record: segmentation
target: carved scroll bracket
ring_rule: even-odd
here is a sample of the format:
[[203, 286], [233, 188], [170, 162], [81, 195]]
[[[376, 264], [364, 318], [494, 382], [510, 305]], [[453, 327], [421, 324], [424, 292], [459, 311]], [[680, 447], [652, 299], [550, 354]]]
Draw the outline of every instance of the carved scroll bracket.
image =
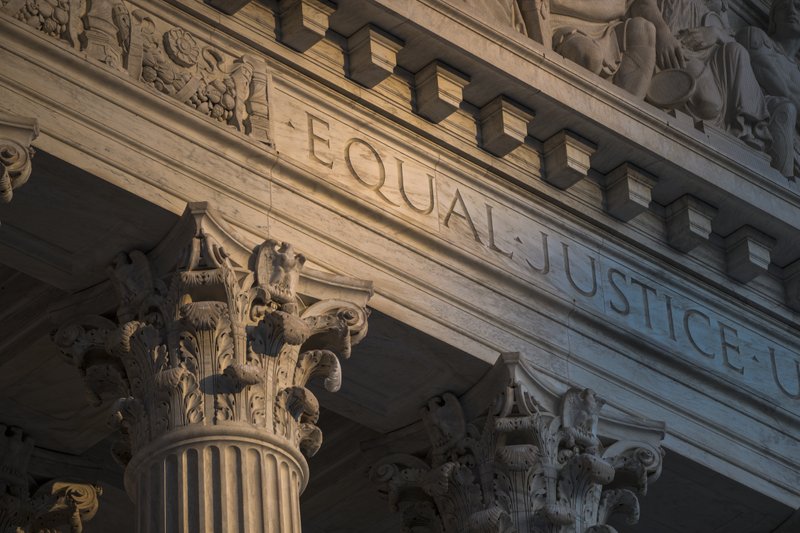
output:
[[28, 476], [28, 467], [34, 447], [34, 441], [18, 427], [10, 427], [0, 424], [0, 533], [50, 533], [56, 531], [82, 532], [84, 523], [90, 521], [99, 510], [99, 497], [103, 492], [100, 485], [53, 480], [36, 488]]
[[431, 446], [422, 454], [393, 454], [376, 463], [369, 474], [409, 530], [444, 533], [481, 532], [615, 533], [607, 521], [612, 514], [623, 514], [631, 524], [637, 522], [639, 514], [638, 498], [661, 473], [663, 424], [645, 421], [616, 411], [603, 416], [599, 413], [606, 402], [590, 389], [568, 388], [563, 392], [556, 382], [534, 376], [521, 364], [518, 354], [503, 354], [489, 375], [460, 399], [448, 393], [430, 400], [422, 410], [422, 422]]
[[20, 117], [0, 112], [0, 201], [8, 203], [12, 200], [14, 191], [26, 183], [30, 176], [32, 169], [31, 159], [35, 153], [31, 145], [32, 141], [39, 135], [38, 121], [33, 118]]

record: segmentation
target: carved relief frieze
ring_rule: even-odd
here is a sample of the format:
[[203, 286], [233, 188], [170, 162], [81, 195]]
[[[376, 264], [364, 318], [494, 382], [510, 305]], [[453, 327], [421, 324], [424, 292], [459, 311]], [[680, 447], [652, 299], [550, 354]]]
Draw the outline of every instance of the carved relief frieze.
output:
[[155, 16], [121, 1], [105, 0], [82, 2], [75, 0], [8, 0], [0, 10], [49, 36], [66, 42], [91, 58], [116, 69], [126, 71], [135, 80], [190, 106], [200, 113], [271, 145], [267, 88], [267, 66], [265, 60], [253, 54], [233, 55], [200, 40], [189, 30], [171, 25]]
[[226, 252], [233, 246], [202, 206], [190, 206], [176, 235], [180, 234], [159, 259], [151, 260], [139, 251], [119, 255], [109, 271], [120, 302], [115, 321], [102, 317], [80, 318], [61, 327], [53, 337], [69, 361], [81, 371], [92, 399], [113, 401], [112, 422], [124, 438], [112, 451], [122, 464], [151, 442], [173, 430], [195, 425], [207, 426], [241, 422], [283, 439], [309, 456], [315, 454], [323, 439], [317, 426], [320, 404], [306, 385], [314, 376], [323, 377], [326, 390], [337, 391], [341, 384], [340, 358], [349, 358], [351, 347], [367, 334], [367, 312], [364, 307], [337, 299], [305, 304], [296, 293], [305, 258], [289, 244], [267, 239], [248, 256], [235, 257]]
[[543, 532], [612, 533], [616, 530], [606, 522], [611, 515], [620, 513], [630, 523], [636, 523], [639, 515], [638, 497], [644, 495], [648, 484], [659, 477], [663, 453], [658, 443], [662, 437], [651, 427], [638, 430], [646, 437], [627, 440], [601, 439], [598, 428], [600, 410], [606, 402], [590, 389], [570, 388], [557, 399], [515, 377], [518, 360], [501, 360], [496, 367], [507, 373], [494, 400], [486, 398], [489, 409], [475, 419], [468, 414], [472, 401], [460, 399], [449, 393], [432, 399], [422, 410], [422, 418], [431, 446], [425, 455], [391, 455], [376, 464], [369, 475], [387, 497], [393, 510], [399, 512], [406, 531], [448, 532]]

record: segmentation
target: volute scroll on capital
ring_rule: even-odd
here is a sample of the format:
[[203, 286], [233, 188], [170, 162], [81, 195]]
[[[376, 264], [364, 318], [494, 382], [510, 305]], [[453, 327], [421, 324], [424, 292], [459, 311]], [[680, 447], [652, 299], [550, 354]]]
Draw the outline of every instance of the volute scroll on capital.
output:
[[374, 465], [369, 475], [387, 497], [392, 509], [400, 513], [406, 531], [514, 533], [519, 532], [612, 533], [616, 530], [606, 522], [612, 514], [623, 514], [630, 524], [639, 520], [639, 498], [660, 475], [663, 452], [660, 446], [664, 425], [614, 413], [605, 418], [599, 413], [605, 402], [591, 389], [570, 388], [558, 394], [523, 368], [516, 354], [504, 354], [488, 377], [460, 398], [448, 393], [430, 400], [422, 410], [422, 421], [431, 445], [425, 454], [391, 454]]
[[115, 458], [126, 464], [138, 451], [170, 431], [190, 426], [239, 425], [253, 428], [311, 456], [318, 450], [323, 438], [317, 426], [319, 403], [307, 385], [313, 377], [322, 377], [325, 388], [335, 392], [341, 384], [340, 359], [350, 357], [351, 347], [366, 336], [368, 312], [365, 306], [371, 292], [371, 284], [350, 279], [350, 287], [342, 286], [342, 278], [316, 271], [311, 284], [319, 286], [327, 276], [339, 282], [332, 294], [351, 297], [314, 300], [311, 294], [301, 296], [305, 258], [289, 244], [270, 239], [250, 249], [221, 225], [205, 203], [190, 204], [172, 232], [149, 255], [136, 251], [119, 255], [108, 270], [119, 299], [116, 321], [103, 317], [84, 317], [62, 326], [54, 335], [54, 341], [84, 377], [90, 399], [96, 403], [115, 399], [111, 422], [125, 437], [114, 447]]
[[0, 201], [7, 203], [11, 202], [14, 191], [24, 185], [28, 180], [32, 171], [32, 160], [34, 153], [31, 143], [39, 134], [38, 120], [32, 118], [20, 117], [0, 112]]
[[34, 449], [34, 440], [20, 428], [0, 424], [0, 533], [50, 533], [58, 531], [81, 533], [85, 523], [93, 519], [99, 508], [99, 498], [104, 491], [99, 484], [78, 481], [54, 480], [41, 484], [37, 483], [29, 476], [28, 469]]

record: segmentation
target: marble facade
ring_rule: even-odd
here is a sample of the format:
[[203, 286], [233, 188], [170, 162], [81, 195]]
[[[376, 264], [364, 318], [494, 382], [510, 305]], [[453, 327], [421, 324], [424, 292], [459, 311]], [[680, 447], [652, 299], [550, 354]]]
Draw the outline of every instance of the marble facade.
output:
[[792, 1], [646, 0], [604, 3], [560, 0], [0, 0], [0, 482], [0, 532], [195, 532], [321, 533], [714, 531], [787, 533], [800, 527], [800, 190], [796, 177], [797, 111], [794, 77], [800, 16]]

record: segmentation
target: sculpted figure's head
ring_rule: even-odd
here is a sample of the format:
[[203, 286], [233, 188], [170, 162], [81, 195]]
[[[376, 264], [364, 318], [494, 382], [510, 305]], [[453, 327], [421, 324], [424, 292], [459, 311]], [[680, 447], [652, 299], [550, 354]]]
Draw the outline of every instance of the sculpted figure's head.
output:
[[770, 12], [768, 33], [780, 41], [787, 38], [800, 38], [800, 0], [774, 0], [772, 4]]

